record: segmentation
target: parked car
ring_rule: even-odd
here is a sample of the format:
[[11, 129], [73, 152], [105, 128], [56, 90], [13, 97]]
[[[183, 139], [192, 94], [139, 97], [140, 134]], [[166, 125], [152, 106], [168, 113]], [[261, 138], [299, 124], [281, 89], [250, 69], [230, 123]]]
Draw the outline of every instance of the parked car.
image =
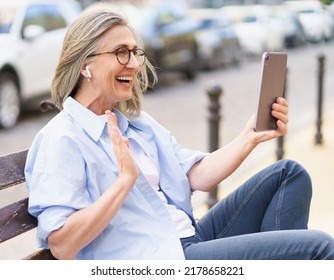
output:
[[286, 1], [285, 4], [288, 8], [297, 13], [297, 14], [304, 29], [306, 37], [308, 41], [316, 43], [320, 42], [324, 40], [329, 40], [333, 38], [334, 32], [333, 28], [334, 22], [333, 15], [328, 8], [319, 1]]
[[304, 29], [296, 13], [283, 5], [272, 6], [273, 11], [273, 15], [279, 22], [279, 26], [281, 26], [284, 37], [285, 47], [296, 47], [302, 45], [304, 45], [307, 41]]
[[193, 79], [196, 75], [199, 69], [198, 65], [198, 47], [196, 39], [196, 31], [200, 23], [188, 17], [188, 9], [182, 1], [171, 0], [169, 1], [134, 1], [136, 4], [124, 1], [109, 4], [116, 9], [122, 12], [126, 15], [130, 22], [139, 33], [144, 43], [146, 52], [148, 57], [157, 70], [158, 74], [165, 72], [178, 72], [182, 73], [189, 79]]
[[199, 56], [201, 63], [203, 69], [214, 69], [223, 66], [240, 63], [242, 59], [242, 51], [239, 40], [236, 34], [233, 26], [231, 20], [218, 10], [209, 8], [201, 8], [197, 9], [191, 9], [189, 15], [200, 22], [200, 27], [196, 33], [196, 37], [199, 48]]
[[5, 128], [13, 127], [16, 123], [19, 117], [24, 102], [38, 96], [41, 96], [50, 92], [51, 83], [60, 53], [63, 39], [68, 26], [80, 12], [80, 8], [76, 4], [76, 2], [59, 0], [55, 1], [49, 0], [2, 0], [0, 3], [0, 127]]
[[262, 54], [265, 51], [281, 51], [284, 47], [284, 35], [277, 21], [273, 18], [271, 7], [264, 5], [245, 5], [243, 6], [225, 6], [220, 9], [228, 16], [229, 16], [234, 24], [237, 36], [243, 49], [246, 54], [258, 56]]

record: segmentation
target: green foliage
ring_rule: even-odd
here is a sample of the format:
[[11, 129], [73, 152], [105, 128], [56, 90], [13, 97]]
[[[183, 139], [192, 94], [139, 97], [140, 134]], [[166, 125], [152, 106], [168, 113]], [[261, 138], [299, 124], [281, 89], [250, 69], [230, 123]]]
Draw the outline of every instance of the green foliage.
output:
[[333, 1], [334, 0], [322, 0], [320, 1], [326, 5], [330, 5]]

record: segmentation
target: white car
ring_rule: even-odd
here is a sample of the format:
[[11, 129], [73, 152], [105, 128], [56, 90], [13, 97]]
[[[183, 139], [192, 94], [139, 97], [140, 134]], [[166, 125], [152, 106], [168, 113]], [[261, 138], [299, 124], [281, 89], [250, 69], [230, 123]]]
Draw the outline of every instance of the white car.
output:
[[220, 11], [212, 8], [197, 8], [189, 10], [189, 15], [200, 22], [199, 27], [196, 33], [196, 38], [198, 42], [199, 61], [200, 59], [202, 66], [201, 68], [209, 70], [229, 65], [238, 64], [241, 62], [243, 54], [238, 37], [237, 36], [232, 23], [229, 18]]
[[235, 30], [243, 49], [246, 54], [257, 56], [262, 54], [265, 51], [281, 51], [284, 47], [284, 34], [276, 19], [273, 17], [271, 7], [264, 5], [245, 5], [243, 6], [225, 6], [220, 9], [228, 16], [229, 16], [234, 24]]
[[333, 15], [329, 9], [319, 1], [288, 1], [284, 3], [288, 8], [297, 13], [301, 23], [303, 26], [306, 37], [308, 41], [317, 43], [323, 40], [329, 40], [333, 38], [334, 32], [333, 28], [334, 24], [334, 20]]
[[26, 101], [38, 96], [41, 96], [50, 92], [51, 83], [61, 50], [63, 40], [69, 24], [73, 21], [80, 12], [80, 7], [77, 2], [66, 0], [0, 0], [0, 127], [5, 128], [13, 127], [16, 123], [19, 117], [22, 105]]

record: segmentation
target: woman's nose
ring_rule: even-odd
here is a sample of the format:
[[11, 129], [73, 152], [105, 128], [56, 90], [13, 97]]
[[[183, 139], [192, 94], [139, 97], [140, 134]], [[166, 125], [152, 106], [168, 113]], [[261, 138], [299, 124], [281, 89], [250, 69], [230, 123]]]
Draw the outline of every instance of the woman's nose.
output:
[[130, 57], [129, 61], [126, 66], [126, 67], [135, 69], [139, 69], [140, 67], [139, 63], [138, 63], [137, 59], [133, 53], [131, 51], [130, 53]]

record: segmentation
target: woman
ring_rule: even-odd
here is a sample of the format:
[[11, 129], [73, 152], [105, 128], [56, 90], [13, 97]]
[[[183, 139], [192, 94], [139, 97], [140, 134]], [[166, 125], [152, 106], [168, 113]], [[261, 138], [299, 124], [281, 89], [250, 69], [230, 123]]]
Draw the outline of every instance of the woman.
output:
[[210, 191], [233, 172], [259, 143], [287, 134], [287, 122], [288, 102], [280, 97], [273, 106], [272, 115], [277, 118], [277, 130], [255, 133], [252, 128], [253, 118], [238, 137], [228, 145], [210, 154], [189, 150], [179, 146], [172, 135], [141, 109], [142, 92], [148, 87], [147, 69], [155, 78], [154, 69], [146, 58], [142, 43], [135, 32], [121, 15], [104, 8], [87, 10], [70, 27], [65, 38], [60, 59], [52, 85], [52, 97], [61, 112], [38, 133], [29, 151], [26, 166], [26, 176], [29, 195], [29, 212], [38, 218], [38, 239], [42, 247], [50, 248], [53, 255], [60, 259], [334, 259], [334, 243], [331, 237], [322, 232], [306, 230], [311, 196], [311, 183], [307, 172], [297, 163], [290, 161], [278, 162], [259, 173], [214, 207], [196, 223], [193, 217], [190, 198], [193, 191]]

